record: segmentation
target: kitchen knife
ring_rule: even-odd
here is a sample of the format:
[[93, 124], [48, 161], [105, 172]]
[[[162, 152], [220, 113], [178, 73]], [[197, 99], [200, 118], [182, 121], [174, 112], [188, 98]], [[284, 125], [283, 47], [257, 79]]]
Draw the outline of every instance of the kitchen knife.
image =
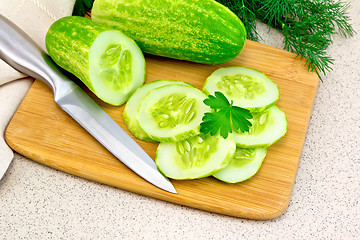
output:
[[72, 117], [94, 137], [115, 156], [128, 167], [140, 176], [157, 187], [172, 193], [177, 193], [170, 181], [159, 172], [154, 162], [138, 144], [74, 82], [64, 75], [62, 71], [52, 60], [34, 41], [12, 22], [0, 14], [0, 58], [19, 71], [46, 82], [54, 92], [54, 100], [60, 107]]

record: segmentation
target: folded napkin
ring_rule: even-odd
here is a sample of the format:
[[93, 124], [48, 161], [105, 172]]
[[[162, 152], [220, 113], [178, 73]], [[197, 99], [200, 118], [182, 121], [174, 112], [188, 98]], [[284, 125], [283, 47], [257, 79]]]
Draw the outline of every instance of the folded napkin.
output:
[[[48, 29], [54, 21], [62, 17], [71, 15], [74, 6], [75, 0], [14, 0], [10, 1], [6, 0], [0, 0], [0, 14], [1, 14], [11, 20], [30, 36], [42, 49], [46, 51], [45, 46], [45, 36]], [[0, 144], [0, 180], [13, 158], [13, 152], [7, 145], [4, 139], [4, 135], [5, 129], [23, 98], [29, 89], [33, 80], [25, 75], [15, 70], [0, 59]]]

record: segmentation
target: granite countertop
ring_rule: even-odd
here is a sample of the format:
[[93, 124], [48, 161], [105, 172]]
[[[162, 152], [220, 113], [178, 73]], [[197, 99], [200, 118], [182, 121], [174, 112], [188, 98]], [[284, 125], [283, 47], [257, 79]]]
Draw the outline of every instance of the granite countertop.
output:
[[[335, 60], [333, 70], [326, 75], [320, 83], [289, 206], [286, 212], [278, 218], [267, 221], [258, 221], [236, 218], [207, 212], [154, 199], [93, 182], [58, 171], [23, 157], [17, 154], [5, 176], [0, 182], [0, 239], [268, 239], [357, 239], [360, 234], [360, 113], [360, 35], [347, 39], [336, 35], [334, 44], [329, 47], [328, 52]], [[262, 43], [282, 48], [283, 44], [281, 35], [275, 31], [268, 32], [266, 27], [260, 23], [259, 29], [263, 38]], [[352, 1], [349, 11], [354, 29], [360, 33], [360, 1]]]

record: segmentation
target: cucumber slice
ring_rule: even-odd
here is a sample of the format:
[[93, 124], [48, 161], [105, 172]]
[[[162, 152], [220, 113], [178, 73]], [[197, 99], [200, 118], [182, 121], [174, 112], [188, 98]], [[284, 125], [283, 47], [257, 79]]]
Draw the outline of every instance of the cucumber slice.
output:
[[144, 83], [145, 77], [145, 61], [142, 52], [132, 39], [127, 37], [119, 31], [113, 30], [100, 33], [90, 47], [89, 56], [89, 74], [94, 90], [99, 97], [105, 101], [114, 105], [120, 105], [126, 102], [134, 91]]
[[140, 126], [153, 140], [161, 142], [176, 142], [200, 134], [200, 124], [205, 112], [209, 112], [211, 109], [202, 102], [207, 97], [203, 92], [194, 87], [185, 85], [171, 84], [173, 85], [166, 85], [152, 90], [142, 101], [137, 115], [137, 119]]
[[222, 181], [229, 183], [236, 183], [244, 181], [254, 176], [261, 166], [262, 162], [266, 155], [266, 148], [247, 149], [237, 148], [235, 152], [234, 156], [228, 165], [223, 169], [212, 175], [216, 178]]
[[233, 137], [230, 135], [225, 139], [219, 135], [211, 136], [210, 134], [204, 135], [202, 134], [179, 142], [169, 143], [160, 143], [157, 150], [155, 161], [160, 171], [167, 177], [175, 179], [195, 179], [209, 176], [225, 167], [233, 157], [236, 147]]
[[149, 142], [156, 142], [150, 138], [148, 134], [141, 128], [136, 117], [140, 108], [141, 102], [146, 95], [152, 90], [159, 87], [172, 84], [184, 85], [188, 85], [193, 86], [188, 83], [182, 81], [168, 80], [157, 80], [148, 83], [137, 89], [127, 102], [125, 108], [123, 112], [123, 117], [124, 121], [128, 128], [131, 133], [138, 139]]
[[228, 67], [224, 68], [221, 68], [213, 72], [207, 79], [203, 87], [203, 91], [207, 94], [213, 95], [215, 91], [221, 91], [228, 99], [233, 101], [235, 106], [237, 106], [248, 109], [252, 112], [260, 112], [274, 105], [279, 98], [280, 94], [278, 86], [264, 74], [257, 70], [246, 67]]
[[270, 108], [269, 109], [259, 113], [253, 113], [253, 118], [249, 120], [252, 124], [248, 132], [235, 132], [233, 133], [235, 141], [238, 147], [247, 148], [251, 148], [266, 147], [272, 145], [282, 137], [284, 136], [287, 130], [287, 119], [283, 111], [279, 107], [275, 105]]

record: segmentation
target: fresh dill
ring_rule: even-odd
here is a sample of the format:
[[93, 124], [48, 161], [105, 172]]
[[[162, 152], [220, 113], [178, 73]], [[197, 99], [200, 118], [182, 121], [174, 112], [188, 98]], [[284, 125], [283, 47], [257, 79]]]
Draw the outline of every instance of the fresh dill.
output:
[[326, 50], [333, 42], [333, 35], [339, 34], [345, 37], [349, 37], [354, 36], [355, 32], [350, 23], [350, 18], [347, 12], [350, 5], [341, 1], [333, 0], [216, 0], [220, 3], [226, 6], [236, 14], [243, 22], [247, 31], [247, 38], [258, 42], [261, 38], [257, 32], [256, 23], [256, 18], [265, 23], [270, 27], [280, 30], [284, 36], [284, 49], [287, 50], [307, 59], [306, 65], [309, 71], [315, 71], [321, 79], [320, 73], [325, 74], [332, 69], [334, 59], [329, 56]]

